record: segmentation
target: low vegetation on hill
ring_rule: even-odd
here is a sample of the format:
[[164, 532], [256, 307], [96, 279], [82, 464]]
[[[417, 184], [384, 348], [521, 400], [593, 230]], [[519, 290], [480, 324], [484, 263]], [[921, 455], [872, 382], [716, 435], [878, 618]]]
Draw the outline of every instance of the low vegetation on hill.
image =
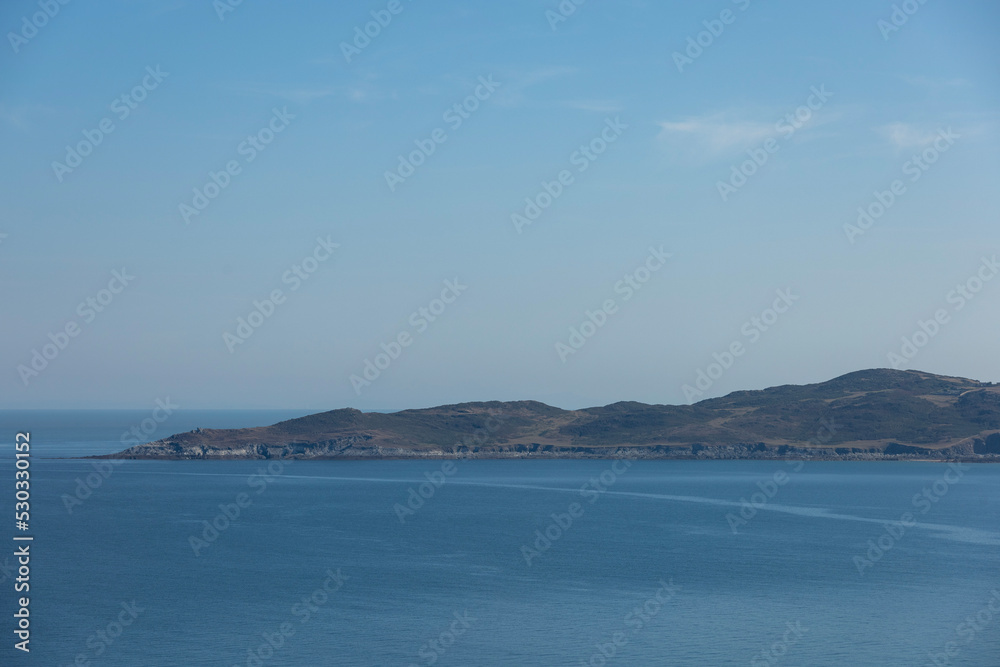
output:
[[922, 372], [878, 369], [852, 373], [819, 384], [779, 386], [757, 391], [743, 391], [685, 406], [660, 405], [626, 402], [579, 410], [564, 410], [533, 401], [467, 403], [384, 414], [340, 409], [255, 428], [221, 430], [201, 429], [130, 448], [109, 458], [211, 459], [216, 458], [417, 458], [440, 457], [513, 458], [574, 458], [628, 456], [643, 458], [771, 458], [804, 455], [845, 459], [928, 458], [1000, 459], [1000, 386], [961, 378], [940, 376]]

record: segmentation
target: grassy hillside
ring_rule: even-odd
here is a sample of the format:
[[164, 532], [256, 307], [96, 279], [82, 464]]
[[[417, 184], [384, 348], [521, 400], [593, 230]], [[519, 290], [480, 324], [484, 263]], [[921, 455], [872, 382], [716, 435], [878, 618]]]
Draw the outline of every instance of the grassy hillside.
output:
[[814, 447], [867, 452], [936, 450], [968, 444], [986, 452], [1000, 437], [1000, 386], [961, 378], [939, 376], [921, 372], [879, 369], [855, 372], [820, 384], [788, 385], [755, 391], [741, 391], [688, 406], [655, 405], [627, 402], [580, 410], [564, 410], [533, 401], [468, 403], [392, 413], [365, 413], [352, 409], [333, 410], [264, 427], [229, 430], [198, 430], [131, 448], [120, 455], [130, 457], [265, 457], [274, 455], [397, 456], [412, 452], [560, 451], [581, 453], [589, 449], [623, 447], [696, 448], [753, 445], [767, 448]]

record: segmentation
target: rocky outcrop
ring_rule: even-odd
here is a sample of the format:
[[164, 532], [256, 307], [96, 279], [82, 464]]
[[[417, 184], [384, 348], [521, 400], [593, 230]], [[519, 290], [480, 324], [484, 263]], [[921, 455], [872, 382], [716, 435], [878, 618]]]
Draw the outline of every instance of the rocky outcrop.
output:
[[989, 435], [984, 439], [977, 439], [974, 441], [973, 450], [975, 454], [988, 455], [1000, 455], [1000, 433], [994, 433]]

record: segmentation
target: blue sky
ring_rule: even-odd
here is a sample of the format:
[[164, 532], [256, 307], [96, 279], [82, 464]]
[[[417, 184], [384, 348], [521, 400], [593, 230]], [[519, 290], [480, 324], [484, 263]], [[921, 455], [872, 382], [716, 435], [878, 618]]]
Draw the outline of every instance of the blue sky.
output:
[[[914, 2], [892, 27], [892, 2], [584, 2], [562, 22], [556, 1], [350, 3], [245, 1], [223, 13], [211, 3], [176, 0], [71, 2], [42, 20], [38, 3], [15, 0], [0, 6], [0, 197], [0, 274], [2, 298], [0, 405], [13, 408], [143, 408], [166, 396], [186, 408], [394, 409], [473, 400], [537, 399], [569, 409], [624, 400], [674, 404], [748, 388], [820, 381], [852, 370], [893, 365], [985, 380], [1000, 381], [1000, 280], [992, 281], [990, 260], [998, 251], [999, 6], [994, 2]], [[844, 232], [879, 197], [887, 202], [896, 180], [899, 194], [862, 234]], [[277, 290], [280, 303], [245, 340], [237, 325]], [[435, 150], [391, 190], [386, 177], [419, 146]], [[197, 215], [183, 215], [214, 175], [225, 184]], [[384, 21], [364, 48], [344, 49], [374, 16]], [[547, 205], [530, 224], [516, 225], [511, 215], [531, 212], [527, 199]], [[97, 144], [68, 172], [67, 148]], [[671, 258], [649, 271], [651, 246]], [[780, 289], [795, 298], [772, 313]], [[649, 279], [630, 293], [624, 277]], [[100, 312], [85, 305], [88, 298], [106, 301]], [[455, 279], [462, 288], [435, 302]]]

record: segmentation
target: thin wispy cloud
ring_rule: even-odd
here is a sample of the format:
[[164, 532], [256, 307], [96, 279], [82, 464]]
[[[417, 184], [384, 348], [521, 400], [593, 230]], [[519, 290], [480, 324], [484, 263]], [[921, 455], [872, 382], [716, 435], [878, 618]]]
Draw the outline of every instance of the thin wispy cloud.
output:
[[334, 96], [343, 98], [353, 103], [365, 103], [388, 99], [397, 99], [396, 93], [386, 91], [373, 84], [364, 83], [348, 86], [309, 86], [293, 87], [264, 84], [239, 87], [236, 91], [245, 94], [265, 95], [286, 100], [300, 106], [307, 105], [315, 101]]
[[939, 128], [901, 122], [896, 122], [877, 128], [880, 134], [897, 148], [903, 149], [924, 147], [934, 142], [938, 136]]
[[561, 66], [554, 66], [534, 70], [520, 74], [510, 73], [502, 74], [498, 73], [496, 79], [501, 82], [502, 86], [494, 97], [495, 103], [501, 106], [510, 107], [521, 106], [529, 102], [528, 89], [534, 86], [576, 73], [576, 68]]
[[931, 89], [958, 88], [970, 86], [971, 82], [966, 79], [960, 78], [939, 78], [924, 76], [902, 76], [903, 80], [912, 85]]
[[185, 0], [155, 0], [148, 5], [151, 16], [158, 17], [164, 14], [186, 9], [191, 5]]
[[347, 92], [347, 96], [350, 101], [357, 103], [362, 103], [368, 100], [369, 96], [367, 92], [358, 88], [354, 88]]
[[19, 128], [23, 128], [24, 126], [25, 115], [24, 108], [15, 109], [2, 104], [0, 104], [0, 121], [6, 124]]
[[566, 107], [583, 111], [599, 113], [615, 113], [620, 112], [624, 109], [624, 105], [616, 101], [604, 100], [573, 100], [562, 103]]
[[54, 112], [51, 108], [38, 105], [17, 105], [13, 106], [0, 103], [0, 123], [19, 129], [26, 129], [30, 124], [33, 119], [43, 115], [48, 116]]
[[658, 139], [671, 144], [695, 144], [701, 149], [714, 155], [742, 149], [760, 142], [775, 134], [774, 123], [745, 120], [735, 120], [728, 114], [719, 113], [700, 117], [693, 117], [678, 121], [664, 121], [659, 123], [661, 130]]
[[816, 131], [823, 126], [841, 121], [853, 112], [848, 108], [827, 109], [824, 105], [810, 110], [803, 105], [783, 109], [743, 111], [734, 110], [659, 122], [660, 131], [657, 138], [661, 145], [671, 150], [684, 149], [693, 156], [710, 159], [739, 153], [746, 149], [760, 145], [770, 138], [796, 142], [831, 136], [831, 132], [822, 133]]
[[335, 66], [340, 67], [346, 62], [342, 53], [332, 53], [330, 54], [312, 58], [306, 61], [308, 64], [320, 66]]
[[310, 87], [306, 86], [300, 87], [275, 86], [263, 84], [240, 87], [238, 92], [272, 96], [287, 100], [299, 105], [305, 105], [315, 100], [335, 95], [340, 91], [337, 87], [328, 86]]

